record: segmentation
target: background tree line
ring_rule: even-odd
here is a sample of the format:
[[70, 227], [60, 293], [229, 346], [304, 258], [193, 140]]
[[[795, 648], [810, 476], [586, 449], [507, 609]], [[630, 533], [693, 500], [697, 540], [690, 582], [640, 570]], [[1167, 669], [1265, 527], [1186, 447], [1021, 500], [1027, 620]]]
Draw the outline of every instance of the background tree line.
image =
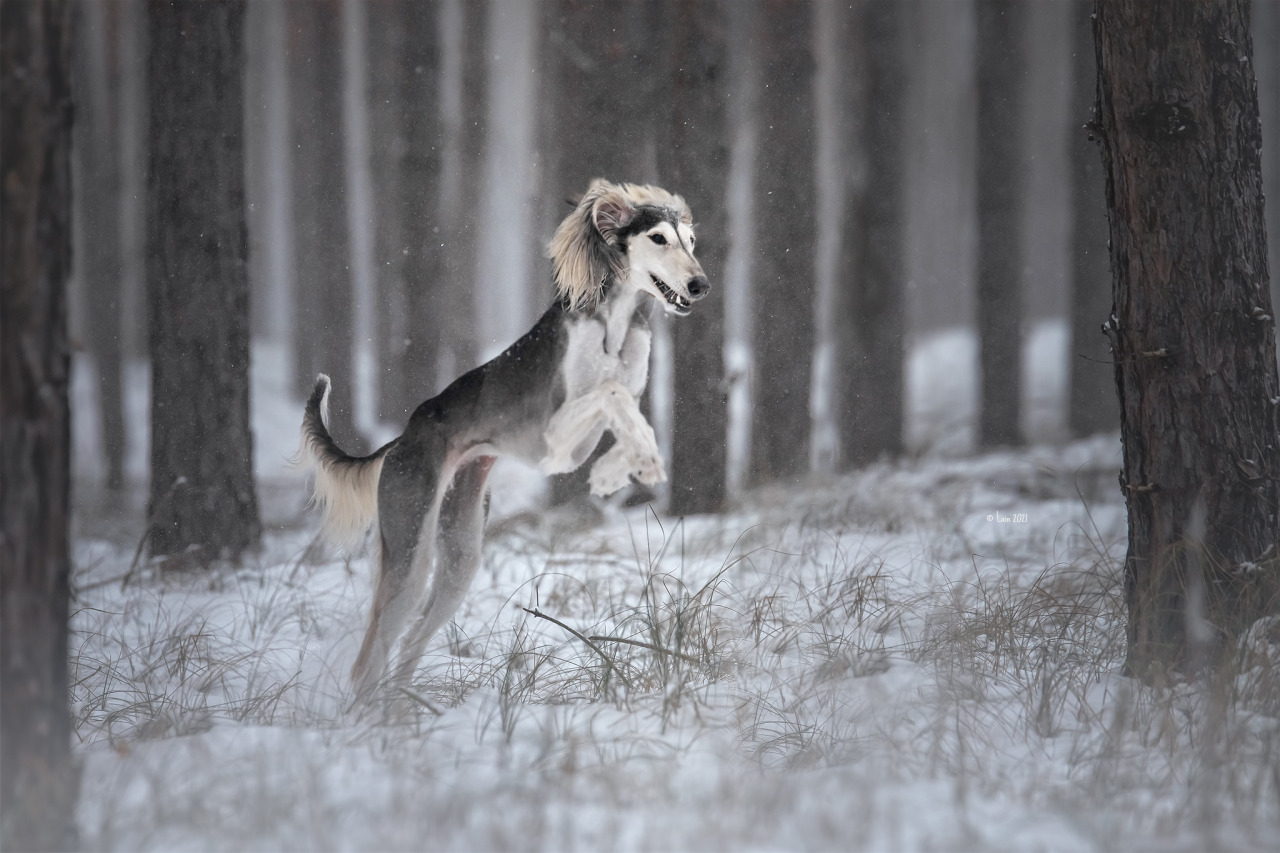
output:
[[[954, 420], [982, 447], [1121, 428], [1126, 454], [1122, 483], [1130, 509], [1131, 661], [1136, 672], [1198, 654], [1180, 621], [1196, 588], [1220, 590], [1242, 564], [1266, 560], [1277, 531], [1275, 341], [1266, 269], [1276, 270], [1275, 216], [1267, 262], [1261, 179], [1277, 182], [1280, 22], [1276, 3], [1103, 1], [1091, 27], [1086, 3], [944, 2], [500, 2], [352, 0], [5, 2], [5, 186], [23, 151], [38, 150], [57, 164], [39, 197], [56, 201], [43, 246], [57, 262], [34, 268], [5, 248], [5, 426], [18, 417], [16, 337], [47, 326], [54, 341], [48, 386], [66, 401], [65, 305], [54, 299], [45, 320], [14, 310], [20, 285], [62, 286], [75, 213], [74, 337], [94, 378], [104, 485], [120, 489], [129, 479], [128, 363], [150, 362], [148, 530], [152, 554], [200, 562], [241, 553], [260, 537], [249, 411], [250, 346], [263, 367], [289, 373], [298, 400], [320, 369], [334, 376], [333, 434], [346, 449], [365, 450], [400, 428], [411, 407], [521, 333], [551, 295], [542, 246], [574, 194], [595, 176], [663, 184], [687, 196], [702, 227], [702, 256], [716, 292], [684, 323], [658, 323], [657, 372], [649, 404], [669, 443], [671, 512], [715, 511], [732, 488], [865, 464], [915, 448], [907, 357], [937, 331], [957, 326], [972, 331], [973, 403]], [[1155, 250], [1134, 228], [1133, 197], [1154, 198], [1154, 215], [1192, 208], [1206, 186], [1230, 188], [1221, 238], [1240, 251], [1164, 256], [1187, 313], [1163, 318], [1153, 339], [1134, 339], [1144, 260]], [[36, 472], [19, 473], [17, 440], [5, 433], [6, 633], [19, 571], [8, 505], [20, 481], [69, 488], [70, 462], [64, 401]], [[1162, 406], [1229, 412], [1229, 420], [1185, 421], [1197, 464], [1179, 473], [1149, 421], [1151, 388]], [[1033, 424], [1027, 359], [1057, 359], [1066, 375], [1046, 427]], [[1172, 339], [1179, 321], [1247, 315], [1216, 343]], [[1249, 354], [1214, 391], [1182, 396], [1224, 352]], [[1225, 91], [1246, 117], [1237, 151], [1217, 128], [1223, 104], [1198, 94]], [[1039, 323], [1070, 317], [1068, 345], [1029, 347]], [[34, 560], [65, 593], [65, 540]], [[1237, 584], [1201, 616], [1253, 613]], [[8, 102], [30, 92], [29, 69], [51, 84], [34, 102]], [[1174, 78], [1195, 94], [1174, 104], [1160, 85]], [[1222, 173], [1170, 170], [1218, 158]], [[46, 501], [65, 530], [66, 493]], [[10, 120], [36, 103], [42, 122]], [[1108, 210], [1114, 266], [1106, 267]], [[66, 625], [56, 606], [39, 619]], [[1202, 281], [1223, 285], [1197, 300]], [[1188, 562], [1188, 534], [1202, 550]]]
[[[999, 446], [1118, 428], [1108, 345], [1099, 328], [1111, 308], [1101, 165], [1084, 126], [1091, 118], [1094, 66], [1087, 3], [771, 3], [596, 2], [559, 0], [499, 3], [311, 0], [292, 3], [247, 0], [237, 64], [242, 81], [251, 323], [263, 369], [287, 370], [299, 397], [321, 369], [334, 377], [333, 430], [341, 445], [362, 453], [397, 430], [416, 404], [520, 334], [550, 296], [544, 243], [572, 197], [595, 175], [662, 183], [688, 195], [697, 215], [716, 294], [685, 322], [662, 324], [653, 402], [672, 457], [671, 510], [679, 513], [715, 509], [731, 487], [858, 465], [924, 447], [940, 432], [960, 433], [959, 446]], [[76, 327], [97, 383], [104, 480], [121, 483], [126, 449], [122, 365], [146, 357], [141, 192], [148, 152], [173, 125], [148, 120], [148, 90], [172, 88], [137, 61], [148, 39], [145, 8], [131, 0], [86, 4], [76, 65], [87, 95], [77, 163], [82, 176]], [[972, 329], [973, 390], [908, 388], [906, 359], [914, 347], [946, 327]], [[1274, 3], [1257, 8], [1263, 93], [1275, 90]], [[151, 450], [152, 503], [182, 503]], [[1064, 378], [1055, 388], [1032, 387], [1033, 370], [1049, 361]], [[910, 408], [932, 400], [933, 431]], [[559, 500], [582, 493], [572, 478], [554, 490]]]

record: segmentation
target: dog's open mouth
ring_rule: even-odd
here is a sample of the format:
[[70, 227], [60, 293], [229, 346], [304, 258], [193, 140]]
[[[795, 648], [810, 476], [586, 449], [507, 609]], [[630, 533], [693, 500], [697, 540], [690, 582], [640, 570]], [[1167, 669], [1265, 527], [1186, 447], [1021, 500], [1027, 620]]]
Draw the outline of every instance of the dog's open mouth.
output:
[[680, 316], [684, 316], [690, 313], [691, 301], [677, 293], [658, 278], [651, 274], [651, 279], [666, 300], [668, 310]]

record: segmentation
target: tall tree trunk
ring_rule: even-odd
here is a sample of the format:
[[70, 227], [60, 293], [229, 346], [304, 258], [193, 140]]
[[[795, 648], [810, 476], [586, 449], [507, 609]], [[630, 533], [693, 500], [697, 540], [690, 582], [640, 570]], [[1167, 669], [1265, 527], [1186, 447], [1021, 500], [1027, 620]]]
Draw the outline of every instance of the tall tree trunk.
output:
[[262, 216], [266, 246], [263, 267], [264, 285], [270, 292], [263, 301], [273, 316], [272, 322], [265, 324], [269, 335], [283, 347], [287, 346], [291, 336], [296, 284], [293, 251], [294, 214], [292, 184], [296, 179], [290, 142], [290, 82], [287, 63], [288, 25], [286, 7], [272, 0], [259, 0], [264, 53], [263, 66], [263, 162], [265, 174]]
[[757, 223], [753, 285], [753, 399], [750, 477], [756, 482], [799, 476], [808, 472], [811, 440], [810, 392], [815, 340], [814, 316], [816, 215], [814, 60], [811, 3], [767, 0], [762, 4], [760, 40], [761, 83], [755, 219]]
[[115, 32], [119, 7], [102, 3], [77, 3], [73, 15], [79, 52], [74, 83], [77, 107], [75, 134], [81, 243], [76, 266], [84, 300], [84, 313], [89, 319], [83, 330], [96, 370], [102, 442], [107, 464], [107, 487], [114, 490], [122, 487], [125, 434], [122, 392], [121, 307], [120, 300], [122, 276], [120, 186], [121, 151], [116, 97], [120, 79]]
[[411, 3], [406, 7], [404, 51], [401, 62], [404, 133], [406, 145], [402, 179], [395, 203], [402, 218], [405, 252], [403, 256], [406, 316], [404, 346], [400, 356], [404, 378], [399, 407], [407, 414], [426, 398], [440, 391], [438, 368], [449, 311], [441, 295], [441, 253], [442, 235], [439, 208], [441, 155], [440, 100], [439, 94], [440, 48], [438, 33], [438, 8], [429, 4]]
[[478, 210], [481, 193], [482, 153], [485, 147], [485, 17], [488, 4], [479, 0], [446, 0], [441, 4], [442, 66], [441, 114], [443, 139], [439, 214], [443, 243], [442, 300], [451, 307], [445, 335], [451, 369], [444, 372], [456, 375], [477, 365], [474, 302], [479, 223]]
[[[644, 149], [651, 136], [652, 113], [648, 89], [652, 69], [640, 74], [642, 45], [647, 47], [645, 30], [648, 8], [640, 3], [617, 4], [608, 0], [549, 0], [545, 7], [548, 75], [554, 100], [549, 112], [555, 118], [543, 124], [543, 149], [546, 155], [548, 213], [545, 231], [548, 239], [552, 229], [572, 209], [565, 202], [581, 196], [593, 178], [603, 177], [616, 181], [644, 181]], [[606, 435], [593, 455], [575, 472], [551, 477], [551, 504], [562, 504], [588, 495], [587, 479], [594, 460], [612, 445], [612, 435]]]
[[286, 59], [287, 30], [285, 5], [273, 0], [248, 0], [246, 10], [246, 67], [245, 71], [247, 200], [248, 204], [251, 338], [284, 350], [290, 341], [293, 307], [291, 168], [292, 153], [289, 142], [289, 83]]
[[[376, 216], [372, 185], [369, 131], [368, 82], [368, 30], [365, 0], [341, 0], [341, 63], [342, 67], [341, 118], [343, 129], [344, 188], [346, 196], [347, 227], [350, 244], [350, 274], [353, 306], [352, 323], [353, 338], [352, 363], [355, 379], [353, 386], [353, 418], [357, 431], [365, 433], [376, 428], [377, 386], [372, 379], [378, 368], [375, 338], [377, 333], [374, 248]], [[367, 442], [360, 442], [360, 451], [367, 449]], [[410, 43], [415, 34], [409, 33]]]
[[351, 253], [345, 178], [345, 157], [342, 109], [341, 0], [299, 0], [287, 4], [290, 45], [291, 116], [294, 172], [293, 193], [296, 289], [294, 311], [295, 388], [304, 396], [309, 393], [317, 374], [324, 371], [333, 381], [330, 402], [330, 432], [347, 453], [362, 453], [368, 445], [356, 430], [354, 419], [354, 305]]
[[847, 53], [861, 58], [855, 69], [865, 79], [864, 122], [860, 142], [865, 157], [867, 179], [850, 200], [843, 228], [837, 301], [836, 373], [839, 380], [841, 460], [847, 468], [865, 465], [884, 455], [896, 456], [902, 452], [904, 417], [904, 318], [903, 281], [905, 273], [903, 238], [904, 200], [904, 119], [905, 75], [901, 4], [863, 1], [858, 7], [857, 41]]
[[149, 60], [148, 87], [151, 122], [147, 199], [148, 292], [152, 371], [151, 553], [177, 555], [194, 545], [200, 560], [236, 555], [259, 542], [260, 526], [255, 492], [249, 410], [249, 297], [247, 281], [242, 77], [244, 0], [148, 3]]
[[1021, 91], [1026, 69], [1022, 42], [1024, 9], [1018, 0], [977, 0], [978, 180], [977, 212], [979, 224], [977, 304], [981, 381], [979, 441], [983, 446], [1016, 445], [1022, 442], [1020, 427], [1022, 292], [1022, 230], [1025, 171], [1022, 160], [1022, 124]]
[[663, 183], [686, 199], [697, 217], [698, 257], [713, 286], [710, 295], [699, 302], [691, 316], [671, 322], [674, 354], [672, 428], [673, 436], [670, 466], [670, 513], [678, 515], [719, 511], [724, 501], [727, 475], [727, 392], [724, 357], [724, 276], [728, 251], [727, 191], [730, 151], [730, 136], [727, 108], [729, 76], [727, 4], [719, 0], [697, 3], [668, 0], [660, 9], [670, 34], [672, 83], [669, 93], [669, 133], [657, 155]]
[[67, 329], [67, 281], [71, 264], [71, 138], [72, 132], [70, 4], [56, 0], [6, 0], [0, 6], [0, 228], [0, 524], [0, 760], [0, 847], [7, 850], [69, 850], [78, 844], [74, 815], [79, 773], [71, 755], [67, 639], [69, 576], [70, 427], [68, 406], [69, 348]]
[[1271, 275], [1271, 293], [1273, 306], [1280, 305], [1280, 3], [1273, 0], [1255, 0], [1252, 5], [1252, 31], [1256, 54], [1255, 66], [1258, 85], [1260, 113], [1263, 138], [1263, 171], [1268, 237], [1268, 256]]
[[374, 242], [378, 356], [378, 406], [380, 419], [400, 426], [408, 421], [407, 398], [403, 357], [408, 326], [405, 301], [404, 260], [407, 249], [406, 223], [397, 203], [404, 178], [404, 160], [407, 150], [404, 92], [405, 14], [408, 0], [373, 0], [367, 4], [369, 27], [369, 96], [371, 131], [371, 169], [378, 216]]
[[1119, 428], [1119, 408], [1115, 400], [1112, 357], [1102, 326], [1111, 311], [1111, 296], [1104, 175], [1093, 131], [1085, 129], [1094, 125], [1093, 105], [1096, 94], [1096, 64], [1089, 21], [1093, 0], [1072, 0], [1070, 37], [1073, 44], [1069, 152], [1071, 173], [1070, 244], [1071, 261], [1070, 284], [1071, 351], [1068, 364], [1069, 380], [1068, 418], [1072, 435], [1082, 437]]
[[[117, 52], [121, 65], [119, 109], [121, 173], [120, 221], [121, 233], [121, 345], [125, 360], [146, 360], [148, 347], [146, 324], [146, 238], [145, 209], [147, 158], [146, 50], [145, 45], [146, 18], [143, 0], [118, 0], [116, 9], [119, 19]], [[141, 425], [130, 422], [129, 430], [136, 433]]]
[[[446, 330], [456, 305], [443, 296], [444, 219], [439, 208], [443, 143], [440, 113], [441, 64], [440, 11], [437, 5], [398, 1], [373, 4], [376, 45], [371, 52], [379, 88], [373, 95], [375, 121], [383, 131], [373, 162], [376, 181], [383, 197], [378, 207], [381, 363], [379, 373], [382, 415], [393, 423], [404, 424], [418, 403], [440, 391], [441, 353], [449, 349]], [[470, 308], [470, 290], [464, 306]]]
[[616, 181], [644, 181], [644, 151], [650, 118], [641, 112], [648, 104], [648, 76], [638, 76], [645, 21], [643, 4], [620, 4], [604, 0], [548, 0], [547, 50], [554, 119], [544, 124], [549, 203], [548, 232], [572, 209], [566, 202], [584, 193], [591, 179], [603, 177]]
[[370, 3], [375, 186], [380, 199], [377, 235], [380, 357], [379, 382], [381, 416], [392, 423], [404, 423], [414, 407], [475, 362], [473, 303], [480, 157], [483, 146], [484, 65], [482, 2], [425, 4], [394, 0]]
[[1128, 510], [1129, 540], [1125, 569], [1128, 610], [1128, 671], [1155, 679], [1168, 668], [1192, 665], [1210, 652], [1214, 631], [1230, 635], [1275, 606], [1280, 536], [1280, 391], [1267, 267], [1259, 152], [1260, 133], [1246, 0], [1152, 3], [1142, 0], [1099, 0], [1094, 27], [1099, 72], [1098, 107], [1112, 250], [1114, 317], [1108, 328], [1115, 357], [1124, 455], [1121, 482]]

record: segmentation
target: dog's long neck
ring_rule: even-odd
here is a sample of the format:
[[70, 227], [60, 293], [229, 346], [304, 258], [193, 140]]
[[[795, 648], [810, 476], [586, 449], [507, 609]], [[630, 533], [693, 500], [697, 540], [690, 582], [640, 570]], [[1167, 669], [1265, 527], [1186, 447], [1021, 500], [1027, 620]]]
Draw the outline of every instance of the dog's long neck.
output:
[[620, 352], [628, 332], [634, 321], [641, 292], [631, 284], [629, 269], [625, 277], [610, 274], [603, 285], [600, 298], [594, 307], [588, 312], [605, 326], [605, 349], [608, 354], [616, 356]]

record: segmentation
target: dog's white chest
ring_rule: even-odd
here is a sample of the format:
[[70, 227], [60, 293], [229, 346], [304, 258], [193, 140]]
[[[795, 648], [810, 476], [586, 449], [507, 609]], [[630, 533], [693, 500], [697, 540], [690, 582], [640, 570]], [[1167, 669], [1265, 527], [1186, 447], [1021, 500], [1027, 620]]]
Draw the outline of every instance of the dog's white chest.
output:
[[574, 399], [608, 381], [620, 381], [635, 397], [643, 392], [647, 380], [650, 334], [644, 327], [630, 326], [619, 336], [621, 340], [615, 344], [616, 350], [611, 353], [605, 325], [596, 320], [584, 318], [570, 323], [568, 330], [568, 346], [563, 366], [566, 392], [568, 399]]

